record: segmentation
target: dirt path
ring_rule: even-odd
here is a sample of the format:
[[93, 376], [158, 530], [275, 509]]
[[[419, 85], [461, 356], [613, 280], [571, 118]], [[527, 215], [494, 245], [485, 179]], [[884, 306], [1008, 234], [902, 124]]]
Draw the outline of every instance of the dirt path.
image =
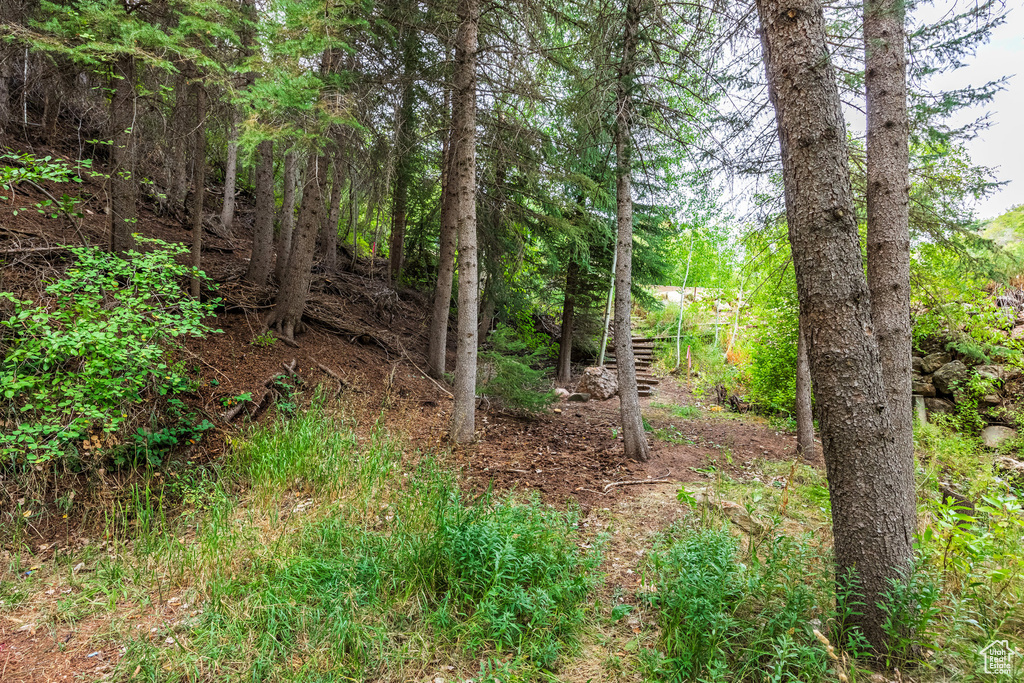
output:
[[796, 437], [771, 430], [762, 418], [705, 410], [695, 420], [674, 417], [671, 407], [698, 405], [688, 388], [667, 376], [653, 397], [641, 399], [642, 413], [651, 427], [652, 459], [644, 464], [625, 459], [619, 429], [619, 398], [581, 403], [563, 402], [556, 407], [562, 411], [529, 420], [484, 413], [481, 443], [455, 454], [455, 460], [474, 489], [481, 490], [492, 484], [497, 489], [538, 490], [546, 501], [560, 506], [572, 497], [585, 511], [639, 495], [654, 485], [623, 486], [604, 491], [606, 485], [617, 481], [667, 478], [672, 483], [700, 481], [711, 477], [714, 470], [739, 479], [753, 463], [763, 460], [790, 460], [795, 457]]

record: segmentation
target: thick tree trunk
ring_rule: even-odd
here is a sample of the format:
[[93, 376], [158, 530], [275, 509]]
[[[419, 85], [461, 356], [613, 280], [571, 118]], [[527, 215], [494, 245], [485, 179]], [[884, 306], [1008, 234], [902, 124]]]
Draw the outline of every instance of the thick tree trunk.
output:
[[137, 159], [135, 68], [134, 59], [128, 56], [121, 56], [115, 62], [113, 68], [114, 92], [111, 102], [110, 120], [112, 145], [112, 165], [110, 179], [110, 247], [112, 252], [120, 254], [134, 248], [133, 234], [137, 221], [137, 181], [135, 174]]
[[338, 226], [340, 221], [341, 201], [344, 178], [342, 170], [343, 166], [341, 160], [336, 157], [333, 167], [332, 187], [327, 221], [325, 222], [319, 238], [324, 267], [327, 271], [332, 273], [337, 270], [337, 254]]
[[427, 369], [428, 374], [437, 379], [443, 379], [446, 368], [447, 339], [454, 271], [454, 260], [456, 248], [458, 198], [455, 191], [454, 166], [452, 160], [454, 128], [443, 159], [438, 271], [435, 288], [429, 334], [429, 343]]
[[632, 95], [635, 84], [635, 60], [640, 14], [640, 0], [627, 0], [624, 28], [622, 60], [619, 69], [617, 87], [617, 110], [615, 122], [617, 213], [617, 260], [614, 303], [615, 347], [621, 420], [624, 440], [624, 453], [627, 458], [643, 462], [650, 459], [650, 447], [644, 431], [640, 409], [631, 334], [631, 275], [633, 230], [632, 221], [633, 207], [631, 186], [632, 155], [630, 130], [632, 113]]
[[328, 167], [326, 159], [310, 153], [304, 180], [304, 192], [298, 220], [292, 240], [291, 255], [281, 281], [274, 308], [266, 320], [266, 327], [275, 329], [279, 337], [289, 345], [296, 346], [294, 335], [301, 330], [301, 317], [307, 300], [317, 236], [324, 217], [323, 186]]
[[864, 24], [867, 124], [866, 202], [867, 206], [867, 274], [871, 297], [871, 311], [897, 450], [895, 456], [900, 467], [899, 480], [911, 483], [902, 491], [906, 517], [915, 518], [913, 425], [912, 408], [912, 346], [910, 310], [909, 163], [904, 0], [868, 0], [864, 6]]
[[350, 271], [355, 271], [358, 255], [359, 204], [358, 201], [356, 177], [354, 170], [350, 164], [349, 169], [350, 179], [349, 190], [350, 226], [352, 237], [352, 259], [350, 265]]
[[188, 153], [192, 143], [192, 138], [189, 134], [192, 127], [192, 111], [189, 105], [189, 91], [188, 80], [184, 74], [179, 74], [175, 79], [174, 85], [175, 103], [171, 116], [168, 179], [168, 204], [173, 215], [185, 216], [185, 201], [189, 183], [189, 174]]
[[804, 327], [802, 321], [799, 324], [797, 352], [796, 377], [796, 411], [797, 433], [797, 455], [806, 460], [814, 459], [815, 452], [810, 368], [808, 358]]
[[[12, 60], [11, 51], [5, 46], [0, 48], [0, 133], [5, 132], [8, 128], [11, 119], [10, 94], [11, 71], [9, 64]], [[0, 20], [4, 20], [7, 18], [0, 15]]]
[[478, 339], [481, 344], [486, 340], [487, 336], [491, 330], [494, 320], [496, 305], [493, 295], [486, 290], [483, 292], [484, 300], [480, 308], [478, 328]]
[[915, 483], [907, 478], [893, 429], [872, 322], [870, 297], [864, 273], [849, 173], [846, 136], [835, 73], [826, 46], [823, 10], [818, 0], [757, 0], [769, 93], [775, 108], [782, 155], [788, 224], [802, 316], [808, 333], [806, 340], [831, 498], [837, 581], [858, 591], [860, 603], [847, 625], [859, 628], [877, 651], [884, 652], [888, 643], [882, 625], [886, 615], [879, 606], [892, 582], [903, 576], [911, 559], [915, 519], [905, 502]]
[[252, 252], [245, 279], [261, 287], [267, 284], [270, 274], [273, 261], [274, 234], [274, 201], [273, 140], [264, 140], [257, 145], [256, 154], [255, 225]]
[[475, 439], [475, 402], [478, 338], [478, 282], [476, 199], [476, 54], [480, 5], [479, 0], [459, 0], [458, 11], [460, 22], [456, 42], [453, 107], [453, 156], [458, 198], [457, 220], [458, 250], [458, 334], [451, 439], [457, 443], [469, 443]]
[[417, 69], [415, 33], [411, 28], [404, 28], [403, 44], [404, 80], [399, 114], [400, 118], [397, 140], [398, 156], [393, 204], [393, 221], [389, 249], [389, 270], [391, 282], [395, 282], [399, 280], [404, 264], [405, 256], [404, 243], [407, 224], [409, 187], [412, 179], [412, 164], [415, 147], [415, 95], [414, 80]]
[[203, 224], [205, 181], [206, 134], [205, 128], [206, 106], [206, 97], [205, 88], [202, 84], [197, 82], [195, 86], [196, 98], [196, 127], [194, 135], [193, 152], [193, 199], [191, 265], [194, 273], [190, 283], [190, 292], [195, 299], [200, 297], [200, 282], [198, 275], [201, 265], [201, 256], [203, 237]]
[[227, 232], [228, 235], [232, 234], [237, 176], [238, 144], [237, 138], [238, 134], [236, 119], [238, 114], [233, 105], [230, 110], [232, 119], [230, 123], [229, 138], [227, 145], [227, 153], [224, 188], [224, 199], [220, 219], [221, 224]]
[[557, 366], [556, 383], [563, 386], [569, 384], [572, 376], [571, 367], [571, 358], [575, 309], [575, 297], [577, 285], [578, 264], [571, 260], [567, 268], [562, 317], [559, 356]]
[[294, 152], [290, 152], [285, 155], [284, 166], [284, 173], [283, 202], [278, 222], [279, 229], [276, 247], [277, 255], [274, 274], [279, 284], [283, 279], [288, 266], [288, 260], [291, 252], [292, 236], [295, 220], [296, 188], [298, 172], [297, 160]]

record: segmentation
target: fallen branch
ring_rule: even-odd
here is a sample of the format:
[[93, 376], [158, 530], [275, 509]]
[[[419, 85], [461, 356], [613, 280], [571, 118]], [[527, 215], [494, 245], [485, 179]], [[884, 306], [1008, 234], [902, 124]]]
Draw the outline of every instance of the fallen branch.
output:
[[399, 347], [405, 357], [413, 367], [425, 377], [435, 384], [439, 389], [453, 399], [455, 396], [428, 374], [422, 371], [411, 358], [401, 342], [399, 342]]
[[607, 494], [595, 490], [583, 487], [578, 487], [574, 490], [577, 491], [581, 491], [590, 492], [603, 496]]
[[[251, 416], [254, 420], [266, 406], [266, 402], [268, 397], [277, 392], [275, 385], [275, 381], [282, 373], [276, 373], [272, 375], [263, 383], [264, 391], [258, 399], [247, 401], [240, 401], [229, 410], [221, 414], [221, 418], [225, 423], [229, 423], [234, 419], [247, 407], [251, 407]], [[295, 370], [297, 359], [293, 359], [289, 364], [282, 363], [282, 366], [288, 375], [299, 378], [298, 374]]]
[[80, 224], [76, 221], [74, 216], [64, 207], [62, 203], [58, 200], [49, 192], [41, 186], [30, 180], [24, 179], [23, 181], [34, 187], [52, 201], [55, 206], [68, 218], [76, 232], [86, 246], [91, 246], [88, 240], [82, 232]]
[[352, 385], [337, 373], [318, 361], [313, 360], [315, 365], [324, 372], [336, 380], [339, 383], [338, 394], [345, 388], [351, 389]]
[[14, 254], [37, 253], [45, 253], [52, 252], [65, 251], [69, 248], [65, 246], [49, 246], [45, 247], [15, 248], [0, 250], [0, 254]]
[[0, 230], [7, 232], [33, 237], [43, 238], [46, 236], [38, 232], [28, 231], [15, 228], [11, 227], [7, 225], [0, 225]]
[[224, 422], [229, 423], [250, 403], [255, 403], [248, 401], [239, 401], [235, 406], [221, 415], [221, 418]]
[[635, 480], [612, 482], [604, 486], [603, 491], [606, 493], [612, 488], [619, 486], [637, 485], [642, 484], [659, 483], [663, 483], [670, 480], [667, 476], [656, 479]]

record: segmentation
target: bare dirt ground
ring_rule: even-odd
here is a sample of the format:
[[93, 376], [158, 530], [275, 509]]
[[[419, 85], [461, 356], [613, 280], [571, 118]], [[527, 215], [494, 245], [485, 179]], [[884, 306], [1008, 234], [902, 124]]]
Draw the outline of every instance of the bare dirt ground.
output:
[[652, 457], [648, 462], [638, 463], [625, 459], [619, 430], [619, 398], [582, 403], [564, 402], [556, 406], [562, 411], [530, 420], [484, 413], [483, 436], [480, 445], [456, 453], [456, 461], [476, 488], [492, 485], [500, 489], [536, 489], [548, 503], [561, 504], [573, 497], [585, 510], [635, 495], [649, 485], [605, 486], [615, 482], [662, 478], [674, 483], [700, 481], [711, 467], [741, 478], [746, 464], [765, 459], [784, 460], [795, 458], [795, 437], [770, 430], [761, 418], [723, 413], [705, 413], [701, 419], [680, 419], [658, 405], [694, 406], [694, 400], [686, 387], [669, 378], [661, 385], [653, 397], [640, 399], [643, 413], [655, 434], [667, 429], [678, 443], [652, 438]]

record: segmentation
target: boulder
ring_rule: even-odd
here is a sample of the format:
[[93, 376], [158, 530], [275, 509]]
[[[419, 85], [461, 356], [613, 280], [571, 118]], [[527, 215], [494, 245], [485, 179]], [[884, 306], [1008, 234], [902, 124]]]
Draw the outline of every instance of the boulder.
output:
[[1005, 371], [1003, 365], [981, 365], [974, 370], [979, 377], [986, 379], [998, 381], [1003, 381], [1005, 377]]
[[932, 380], [935, 387], [939, 392], [948, 394], [953, 392], [953, 384], [959, 382], [965, 381], [969, 375], [969, 370], [963, 363], [957, 360], [957, 361], [948, 362], [937, 369], [932, 376]]
[[937, 398], [925, 398], [924, 400], [927, 412], [929, 415], [934, 414], [951, 414], [955, 412], [955, 407], [953, 403], [945, 399]]
[[912, 370], [914, 373], [923, 374], [923, 358], [915, 356], [912, 359]]
[[572, 394], [566, 389], [561, 387], [557, 387], [554, 391], [556, 397], [560, 400], [566, 400]]
[[604, 367], [591, 367], [586, 369], [577, 386], [577, 392], [590, 394], [591, 398], [598, 400], [606, 400], [617, 394], [618, 390], [616, 373]]
[[1022, 372], [1020, 368], [1013, 366], [1009, 366], [996, 364], [990, 365], [983, 365], [976, 368], [975, 371], [980, 377], [1003, 382], [1012, 381], [1020, 378]]
[[1006, 441], [1017, 437], [1017, 430], [1008, 427], [996, 425], [991, 425], [982, 430], [981, 435], [981, 439], [985, 446], [991, 448], [996, 448], [1001, 444]]
[[950, 354], [943, 352], [929, 354], [923, 358], [921, 364], [921, 372], [928, 374], [934, 373], [946, 364], [950, 363], [951, 359]]
[[929, 398], [935, 397], [936, 393], [936, 389], [932, 382], [928, 381], [914, 381], [912, 384], [912, 393]]
[[590, 400], [591, 395], [588, 393], [573, 393], [568, 396], [566, 400], [572, 402], [586, 402]]
[[980, 406], [991, 407], [997, 406], [1001, 404], [1001, 397], [997, 394], [986, 394], [981, 396], [978, 400]]
[[1008, 456], [1000, 456], [995, 459], [995, 466], [1004, 471], [1004, 472], [1024, 478], [1024, 461], [1019, 460]]

